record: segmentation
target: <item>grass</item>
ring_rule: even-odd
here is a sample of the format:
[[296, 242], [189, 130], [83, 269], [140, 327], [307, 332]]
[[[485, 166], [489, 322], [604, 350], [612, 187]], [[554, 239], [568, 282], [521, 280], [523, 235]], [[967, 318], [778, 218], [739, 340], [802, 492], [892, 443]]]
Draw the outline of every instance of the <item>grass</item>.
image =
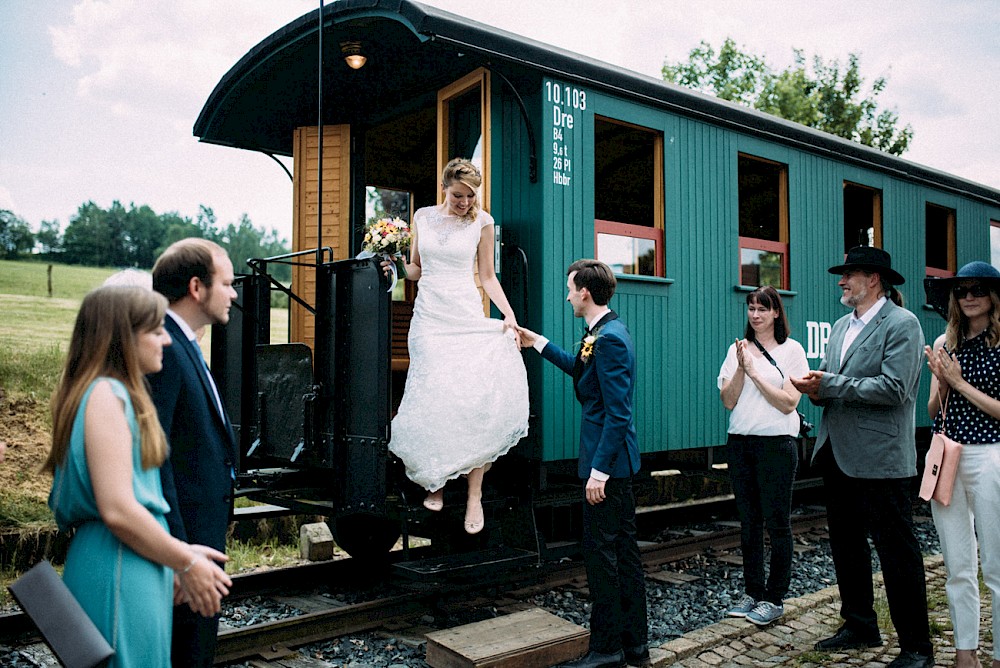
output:
[[[87, 292], [101, 284], [109, 276], [117, 269], [88, 267], [29, 261], [14, 261], [0, 260], [0, 294], [47, 298], [67, 299], [80, 301]], [[52, 266], [52, 295], [48, 290], [48, 266]]]
[[[0, 405], [9, 406], [23, 402], [35, 404], [44, 416], [40, 419], [48, 427], [48, 399], [56, 385], [80, 302], [87, 292], [100, 285], [115, 269], [52, 264], [52, 297], [49, 296], [48, 263], [25, 261], [0, 261], [0, 400]], [[13, 488], [0, 490], [0, 527], [28, 527], [51, 523], [51, 513], [45, 503], [18, 490], [16, 483], [36, 474], [34, 470], [18, 472]], [[258, 546], [235, 542], [231, 548], [241, 568], [277, 563], [285, 565], [298, 557], [298, 545], [278, 545], [275, 538]], [[272, 313], [272, 343], [287, 342], [288, 309], [274, 309]], [[6, 592], [4, 584], [17, 574], [0, 572], [0, 591]], [[210, 349], [210, 331], [201, 344], [207, 353]]]
[[24, 528], [41, 525], [50, 525], [53, 521], [52, 514], [45, 501], [20, 495], [6, 491], [0, 491], [0, 528], [20, 527]]
[[301, 562], [299, 554], [299, 546], [280, 542], [277, 538], [271, 538], [263, 542], [232, 539], [227, 543], [227, 553], [229, 560], [226, 566], [227, 573], [233, 574], [247, 571], [261, 567], [273, 568], [291, 566]]

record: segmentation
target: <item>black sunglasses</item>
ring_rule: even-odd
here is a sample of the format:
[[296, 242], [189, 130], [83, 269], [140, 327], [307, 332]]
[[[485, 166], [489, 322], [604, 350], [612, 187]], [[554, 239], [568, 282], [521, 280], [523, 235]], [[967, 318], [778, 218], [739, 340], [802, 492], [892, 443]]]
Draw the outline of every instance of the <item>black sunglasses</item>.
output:
[[968, 292], [974, 297], [979, 298], [987, 296], [989, 294], [989, 290], [985, 285], [977, 284], [976, 285], [966, 286], [957, 286], [952, 289], [952, 293], [956, 299], [964, 299]]

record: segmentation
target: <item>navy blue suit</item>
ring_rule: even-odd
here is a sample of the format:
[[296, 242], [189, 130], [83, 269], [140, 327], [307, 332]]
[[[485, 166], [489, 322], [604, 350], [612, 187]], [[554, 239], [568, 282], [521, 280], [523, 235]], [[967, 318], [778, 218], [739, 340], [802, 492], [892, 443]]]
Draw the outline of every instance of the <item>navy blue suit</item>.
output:
[[[164, 349], [163, 370], [149, 376], [152, 397], [170, 446], [170, 456], [160, 469], [164, 495], [170, 507], [167, 519], [171, 534], [186, 542], [206, 545], [224, 552], [232, 504], [232, 475], [236, 460], [236, 444], [228, 418], [220, 411], [200, 353], [169, 314], [165, 319], [165, 327], [173, 343]], [[206, 619], [193, 612], [185, 604], [174, 607], [174, 620], [172, 658], [175, 666], [211, 666], [213, 662], [219, 617]]]
[[584, 558], [592, 600], [590, 650], [607, 654], [647, 644], [648, 635], [644, 577], [636, 538], [635, 499], [631, 484], [633, 475], [639, 471], [640, 462], [633, 410], [636, 368], [634, 346], [626, 327], [612, 311], [600, 319], [591, 330], [597, 334], [592, 353], [586, 361], [549, 342], [542, 351], [542, 356], [573, 377], [576, 395], [583, 409], [577, 474], [585, 481], [591, 477], [591, 468], [611, 475], [605, 486], [605, 500], [595, 505], [587, 503], [584, 490]]

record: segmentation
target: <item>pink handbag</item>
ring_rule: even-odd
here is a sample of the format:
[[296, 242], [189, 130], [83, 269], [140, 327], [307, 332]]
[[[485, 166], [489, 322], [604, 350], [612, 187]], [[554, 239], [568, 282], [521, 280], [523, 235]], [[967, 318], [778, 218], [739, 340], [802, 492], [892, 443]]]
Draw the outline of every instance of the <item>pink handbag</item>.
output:
[[930, 446], [925, 459], [925, 465], [919, 493], [920, 498], [927, 500], [933, 499], [946, 507], [950, 504], [959, 461], [963, 445], [952, 440], [943, 434], [947, 405], [947, 395], [942, 406], [942, 432], [933, 434]]

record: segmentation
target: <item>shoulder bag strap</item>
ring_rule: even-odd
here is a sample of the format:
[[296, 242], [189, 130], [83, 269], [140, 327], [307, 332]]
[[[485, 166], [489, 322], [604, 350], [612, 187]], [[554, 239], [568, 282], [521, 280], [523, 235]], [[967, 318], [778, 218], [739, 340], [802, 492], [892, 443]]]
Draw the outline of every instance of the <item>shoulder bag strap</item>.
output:
[[778, 370], [781, 377], [784, 381], [784, 375], [780, 368], [774, 359], [758, 341], [754, 338], [753, 342], [765, 358]]
[[948, 400], [950, 397], [950, 388], [949, 388], [942, 400], [940, 393], [940, 386], [938, 389], [939, 399], [939, 403], [942, 405], [940, 410], [942, 418], [941, 429], [940, 433], [944, 434], [946, 431], [945, 425], [946, 415]]

